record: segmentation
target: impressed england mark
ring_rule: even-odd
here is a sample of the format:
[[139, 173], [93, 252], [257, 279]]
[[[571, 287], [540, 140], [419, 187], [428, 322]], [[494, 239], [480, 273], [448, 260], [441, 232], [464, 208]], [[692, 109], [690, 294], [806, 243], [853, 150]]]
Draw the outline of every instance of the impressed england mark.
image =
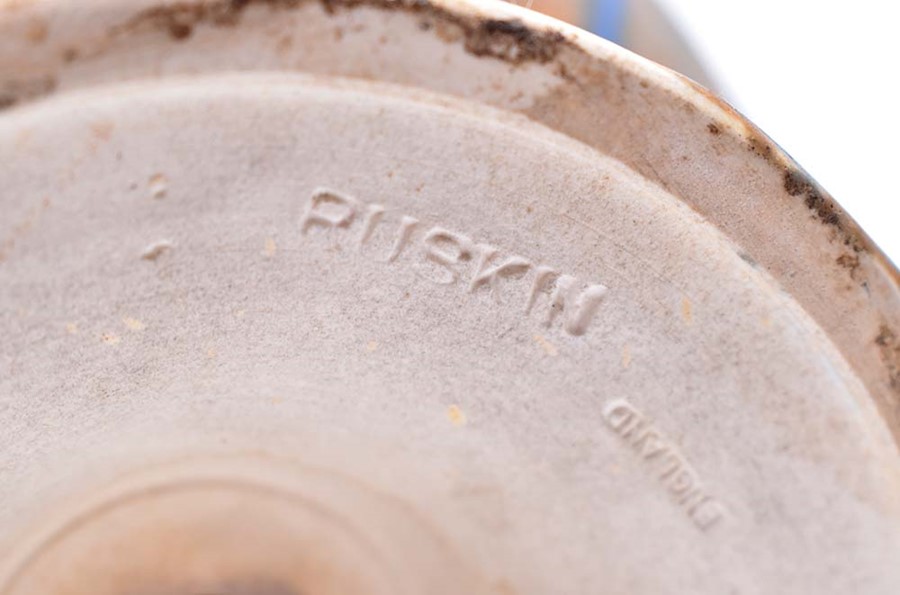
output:
[[656, 426], [640, 412], [624, 400], [616, 400], [609, 403], [603, 411], [603, 416], [609, 426], [647, 465], [657, 476], [659, 483], [663, 485], [677, 503], [698, 528], [705, 531], [711, 528], [722, 520], [724, 507], [708, 492], [675, 444], [666, 438]]

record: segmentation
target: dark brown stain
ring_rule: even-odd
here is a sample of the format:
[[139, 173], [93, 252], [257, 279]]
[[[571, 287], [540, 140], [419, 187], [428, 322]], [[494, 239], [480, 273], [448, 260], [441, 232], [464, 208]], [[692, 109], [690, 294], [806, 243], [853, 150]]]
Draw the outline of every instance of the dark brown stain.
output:
[[[832, 226], [844, 232], [843, 212], [837, 207], [835, 202], [817, 187], [814, 181], [801, 171], [794, 169], [786, 169], [783, 174], [783, 185], [786, 192], [793, 197], [802, 196], [805, 204], [824, 224]], [[862, 251], [862, 246], [855, 242], [850, 246], [857, 252]]]
[[492, 19], [479, 22], [477, 26], [466, 31], [466, 49], [477, 56], [490, 56], [513, 62], [535, 61], [545, 63], [555, 58], [560, 43], [566, 41], [560, 32], [537, 32], [516, 20], [505, 21]]
[[13, 80], [4, 82], [0, 82], [0, 111], [10, 108], [20, 103], [52, 93], [55, 89], [57, 85], [55, 77], [42, 77], [32, 80]]
[[719, 126], [715, 123], [710, 122], [707, 126], [708, 131], [713, 135], [717, 135], [721, 134], [721, 130]]
[[774, 165], [778, 165], [774, 157], [774, 151], [771, 143], [766, 138], [755, 136], [748, 136], [746, 139], [748, 150], [764, 160]]
[[538, 31], [515, 19], [484, 19], [461, 15], [425, 0], [216, 0], [212, 2], [181, 2], [153, 7], [142, 11], [116, 30], [116, 34], [147, 27], [163, 30], [174, 40], [181, 41], [189, 38], [197, 25], [234, 26], [248, 7], [255, 5], [266, 6], [272, 9], [291, 9], [318, 1], [329, 15], [342, 10], [366, 6], [394, 10], [405, 10], [425, 17], [419, 24], [426, 31], [437, 24], [459, 28], [463, 36], [465, 49], [473, 55], [496, 58], [515, 64], [534, 61], [545, 64], [555, 58], [561, 45], [569, 42], [559, 31]]
[[[420, 25], [427, 30], [438, 25], [437, 30], [446, 32], [448, 27], [456, 30], [464, 40], [464, 48], [474, 56], [495, 58], [514, 64], [529, 62], [545, 63], [554, 59], [563, 45], [573, 45], [561, 32], [536, 30], [515, 19], [486, 19], [460, 14], [426, 0], [214, 0], [210, 2], [186, 1], [152, 7], [141, 11], [121, 25], [112, 28], [108, 33], [111, 38], [149, 28], [164, 31], [175, 41], [185, 41], [193, 35], [195, 27], [201, 24], [216, 26], [236, 26], [246, 8], [256, 5], [282, 10], [294, 9], [317, 1], [329, 15], [341, 10], [365, 6], [393, 10], [402, 10], [423, 16]], [[10, 83], [0, 89], [0, 111], [22, 102], [52, 93], [56, 86], [55, 79], [45, 78], [40, 80]], [[62, 51], [62, 63], [73, 63], [81, 57], [80, 48], [69, 47]], [[457, 35], [444, 35], [448, 39], [455, 39]], [[567, 73], [563, 71], [561, 75], [568, 79]]]
[[157, 585], [133, 586], [128, 589], [127, 595], [184, 595], [188, 594], [195, 595], [305, 595], [291, 587], [267, 578], [253, 578], [255, 579], [236, 580], [221, 584], [209, 586], [205, 585]]
[[[879, 350], [880, 356], [888, 372], [888, 380], [890, 388], [900, 397], [900, 342], [896, 333], [884, 323], [879, 330], [879, 332], [874, 341]], [[900, 413], [895, 408], [896, 415], [900, 418]], [[900, 404], [895, 402], [895, 406]]]
[[[856, 253], [867, 252], [880, 255], [878, 250], [852, 220], [838, 207], [836, 202], [805, 173], [797, 168], [764, 133], [751, 124], [729, 103], [702, 86], [686, 77], [681, 77], [683, 81], [695, 91], [739, 122], [745, 123], [746, 129], [742, 137], [748, 150], [772, 166], [782, 171], [783, 187], [790, 197], [803, 197], [804, 203], [824, 225], [834, 228], [839, 234], [839, 241]], [[855, 272], [859, 264], [859, 259], [838, 259], [838, 264]], [[722, 128], [712, 122], [707, 129], [714, 134], [721, 134]], [[893, 266], [888, 263], [892, 275], [896, 280], [899, 276]]]
[[256, 0], [219, 0], [211, 3], [189, 2], [179, 2], [149, 8], [140, 12], [121, 27], [114, 29], [113, 34], [119, 34], [148, 27], [166, 31], [173, 40], [180, 41], [189, 38], [193, 33], [194, 27], [201, 23], [208, 23], [219, 26], [232, 26], [237, 24], [239, 16], [250, 3], [285, 6], [289, 4], [299, 5], [299, 0], [290, 3], [286, 0], [277, 2]]
[[837, 264], [849, 270], [851, 274], [851, 276], [855, 278], [855, 274], [860, 264], [859, 254], [855, 253], [844, 253], [835, 260]]
[[62, 58], [65, 63], [69, 63], [73, 62], [79, 58], [79, 51], [75, 48], [70, 47], [63, 50], [62, 54]]

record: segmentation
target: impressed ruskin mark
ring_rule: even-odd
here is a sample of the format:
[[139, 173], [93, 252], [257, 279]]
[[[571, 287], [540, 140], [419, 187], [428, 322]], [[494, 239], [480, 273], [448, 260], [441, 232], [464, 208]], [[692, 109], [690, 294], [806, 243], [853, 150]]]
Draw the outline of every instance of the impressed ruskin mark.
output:
[[[532, 29], [515, 19], [488, 19], [460, 14], [426, 0], [218, 0], [206, 1], [194, 0], [166, 4], [142, 11], [123, 24], [108, 31], [111, 37], [149, 27], [160, 29], [178, 41], [186, 40], [193, 34], [196, 24], [207, 23], [216, 26], [232, 26], [238, 23], [244, 10], [251, 5], [266, 6], [272, 9], [288, 9], [318, 2], [329, 15], [343, 9], [366, 7], [403, 11], [420, 17], [419, 26], [422, 30], [451, 28], [462, 35], [464, 49], [474, 55], [491, 57], [515, 64], [531, 61], [543, 63], [558, 59], [560, 53], [565, 47], [584, 54], [583, 49], [558, 32]], [[866, 279], [858, 274], [860, 259], [856, 254], [870, 251], [876, 259], [885, 262], [867, 238], [805, 174], [799, 170], [756, 128], [748, 125], [746, 135], [737, 135], [749, 150], [782, 173], [784, 190], [792, 197], [803, 197], [804, 203], [822, 223], [837, 231], [839, 240], [853, 251], [838, 257], [835, 262], [863, 287], [867, 287]], [[28, 91], [18, 86], [0, 88], [0, 110], [52, 92], [56, 82], [52, 79], [30, 83]], [[683, 82], [696, 93], [705, 97], [739, 122], [743, 122], [742, 116], [723, 100], [689, 79], [682, 77]], [[891, 385], [900, 393], [898, 372], [900, 357], [892, 346], [890, 354]], [[80, 59], [80, 48], [67, 48], [64, 57], [67, 63]], [[707, 131], [715, 136], [724, 135], [724, 127], [706, 121]], [[896, 269], [887, 261], [887, 273], [896, 283], [900, 282]], [[560, 76], [573, 81], [563, 63], [559, 60]], [[693, 114], [696, 110], [690, 101], [681, 98], [688, 113]], [[888, 335], [882, 335], [879, 341], [888, 342]]]

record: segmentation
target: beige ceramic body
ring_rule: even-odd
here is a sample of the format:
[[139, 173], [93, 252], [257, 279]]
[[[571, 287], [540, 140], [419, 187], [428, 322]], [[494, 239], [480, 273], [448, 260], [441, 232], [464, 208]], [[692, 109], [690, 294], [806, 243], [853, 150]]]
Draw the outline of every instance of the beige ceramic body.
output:
[[505, 4], [374, 0], [209, 2], [0, 1], [0, 331], [0, 594], [209, 593], [283, 595], [306, 593], [895, 593], [900, 579], [900, 460], [897, 449], [900, 303], [896, 272], [849, 218], [781, 152], [741, 117], [685, 79], [582, 32]]

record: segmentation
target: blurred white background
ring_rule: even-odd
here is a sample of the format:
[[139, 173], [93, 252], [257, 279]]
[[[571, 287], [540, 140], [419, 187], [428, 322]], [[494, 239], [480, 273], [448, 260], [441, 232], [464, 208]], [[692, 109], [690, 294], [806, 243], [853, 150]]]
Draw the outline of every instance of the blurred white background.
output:
[[683, 33], [721, 94], [795, 158], [859, 223], [896, 264], [900, 263], [900, 39], [900, 3], [881, 0], [856, 0], [852, 2], [797, 0], [656, 0]]

